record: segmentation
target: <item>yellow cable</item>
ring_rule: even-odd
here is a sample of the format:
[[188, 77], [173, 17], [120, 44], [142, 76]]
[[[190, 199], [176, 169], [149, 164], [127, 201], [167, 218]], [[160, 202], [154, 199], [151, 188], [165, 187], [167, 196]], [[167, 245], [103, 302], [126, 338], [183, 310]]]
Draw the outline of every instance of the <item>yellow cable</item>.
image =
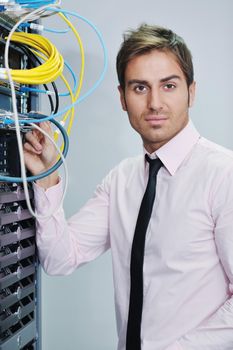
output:
[[[72, 90], [63, 75], [61, 75], [61, 77], [65, 84], [66, 85], [71, 97], [71, 100], [72, 104], [77, 100], [80, 94], [83, 83], [84, 72], [85, 64], [85, 58], [83, 44], [81, 38], [79, 34], [71, 22], [61, 13], [59, 13], [60, 17], [65, 21], [72, 30], [74, 33], [79, 45], [81, 57], [81, 67], [79, 77], [79, 83], [74, 97]], [[67, 127], [67, 134], [70, 135], [70, 134], [74, 119], [74, 107], [72, 107], [65, 115], [62, 121], [65, 125], [71, 110], [71, 114], [68, 126]], [[58, 134], [54, 136], [57, 141], [58, 138]], [[65, 145], [62, 145], [62, 149], [63, 147]]]
[[[72, 30], [78, 42], [79, 48], [80, 48], [81, 62], [78, 87], [74, 95], [69, 84], [62, 73], [64, 65], [64, 60], [54, 45], [46, 38], [40, 35], [22, 32], [13, 33], [12, 40], [29, 46], [34, 53], [44, 60], [44, 63], [39, 66], [38, 67], [26, 70], [11, 70], [12, 74], [13, 80], [20, 83], [37, 85], [42, 84], [49, 83], [55, 80], [59, 77], [62, 79], [70, 94], [72, 104], [78, 99], [83, 83], [85, 60], [83, 44], [79, 34], [71, 22], [60, 12], [59, 15], [67, 24]], [[69, 124], [68, 122], [67, 131], [68, 135], [70, 134], [74, 118], [74, 106], [69, 110], [68, 110], [63, 118], [63, 123], [65, 123], [70, 115]]]
[[[85, 64], [85, 58], [83, 44], [81, 38], [79, 34], [71, 22], [61, 13], [59, 13], [59, 15], [67, 24], [72, 30], [78, 42], [80, 50], [81, 60], [81, 65], [79, 77], [79, 81], [77, 89], [75, 93], [75, 96], [73, 96], [72, 90], [66, 85], [70, 94], [72, 104], [77, 100], [80, 94], [83, 83]], [[74, 116], [74, 108], [72, 108], [71, 114], [67, 128], [67, 132], [69, 136], [73, 124]], [[64, 124], [67, 120], [70, 113], [70, 109], [65, 115], [62, 121], [63, 121]], [[67, 81], [65, 84], [67, 83], [68, 85]]]
[[18, 42], [31, 47], [39, 51], [48, 58], [45, 63], [37, 67], [31, 69], [19, 70], [15, 69], [11, 69], [13, 80], [20, 83], [37, 85], [49, 83], [57, 79], [62, 72], [64, 67], [64, 62], [63, 58], [58, 51], [54, 45], [46, 38], [41, 36], [41, 35], [22, 32], [18, 33], [14, 33], [12, 37], [12, 41]]
[[[67, 111], [62, 121], [65, 125], [66, 120], [67, 120], [70, 113], [71, 112], [70, 120], [66, 130], [69, 137], [71, 131], [72, 123], [73, 125], [74, 115], [74, 107], [71, 108], [71, 109]], [[71, 88], [69, 84], [63, 74], [62, 73], [61, 78], [65, 84], [70, 94], [72, 105], [75, 101], [75, 98]], [[58, 137], [58, 134], [56, 134], [55, 138], [57, 141]], [[62, 150], [64, 145], [64, 143], [62, 146]]]
[[[68, 82], [63, 74], [61, 74], [60, 77], [63, 81], [65, 85], [68, 90], [71, 97], [71, 101], [72, 105], [75, 101], [75, 98], [71, 88]], [[71, 119], [70, 117], [71, 123], [72, 123], [74, 118], [74, 107], [71, 107], [66, 113], [62, 121], [64, 124], [68, 118], [68, 117], [71, 111]], [[39, 57], [44, 60], [46, 60], [46, 56], [45, 58], [43, 55], [36, 51], [32, 49], [31, 50], [32, 52]], [[71, 129], [72, 124], [71, 124], [71, 126], [69, 122], [67, 129], [67, 134], [70, 135]], [[55, 140], [56, 142], [58, 138], [58, 134], [56, 132], [54, 136]]]
[[73, 32], [78, 42], [80, 50], [81, 60], [81, 66], [79, 78], [79, 83], [76, 94], [75, 95], [75, 100], [77, 100], [79, 96], [83, 83], [84, 74], [85, 62], [85, 58], [83, 44], [81, 38], [79, 34], [73, 25], [62, 13], [58, 13], [61, 18], [66, 22]]

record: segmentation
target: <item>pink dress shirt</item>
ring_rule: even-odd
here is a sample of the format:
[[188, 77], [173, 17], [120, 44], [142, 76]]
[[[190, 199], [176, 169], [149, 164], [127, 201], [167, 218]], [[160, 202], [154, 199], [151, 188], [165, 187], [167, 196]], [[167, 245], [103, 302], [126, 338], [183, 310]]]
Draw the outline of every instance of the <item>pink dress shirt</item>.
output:
[[[157, 178], [156, 197], [146, 239], [144, 265], [144, 298], [141, 330], [142, 350], [233, 350], [233, 168], [233, 153], [200, 136], [190, 120], [186, 127], [172, 139], [158, 150], [151, 157], [159, 156], [165, 166], [160, 169]], [[130, 262], [131, 248], [137, 216], [148, 178], [148, 166], [145, 162], [144, 155], [123, 161], [109, 173], [97, 188], [94, 195], [78, 213], [66, 220], [62, 208], [50, 219], [37, 220], [37, 243], [41, 264], [47, 273], [53, 275], [66, 275], [71, 273], [79, 266], [96, 258], [111, 247], [115, 290], [115, 301], [118, 336], [118, 350], [124, 350], [126, 334], [130, 285]], [[34, 184], [36, 209], [39, 214], [45, 214], [50, 207], [56, 207], [61, 198], [62, 182], [46, 191]]]

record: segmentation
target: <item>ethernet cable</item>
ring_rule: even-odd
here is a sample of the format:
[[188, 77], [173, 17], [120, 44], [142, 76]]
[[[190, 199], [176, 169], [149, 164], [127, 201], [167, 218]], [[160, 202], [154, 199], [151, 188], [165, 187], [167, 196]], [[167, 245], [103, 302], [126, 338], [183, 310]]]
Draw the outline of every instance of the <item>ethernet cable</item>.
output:
[[45, 94], [50, 95], [54, 95], [54, 92], [49, 90], [43, 89], [45, 90], [41, 89], [34, 88], [30, 87], [32, 88], [25, 86], [24, 86], [20, 88], [20, 92], [31, 92]]
[[[78, 92], [76, 95], [76, 102], [73, 104], [75, 105], [79, 103], [92, 94], [100, 84], [103, 80], [107, 70], [107, 51], [102, 35], [93, 23], [84, 17], [74, 12], [66, 10], [61, 9], [57, 10], [58, 9], [53, 9], [56, 12], [59, 12], [59, 15], [67, 22], [67, 18], [63, 18], [64, 15], [70, 15], [82, 20], [83, 21], [89, 25], [95, 32], [96, 33], [102, 47], [104, 55], [104, 66], [99, 78], [95, 83], [92, 88], [87, 91], [84, 95], [78, 98]], [[58, 113], [53, 117], [56, 117], [60, 114]], [[50, 10], [52, 10], [52, 9], [51, 7]], [[69, 108], [69, 107], [70, 106], [66, 107]], [[63, 111], [59, 112], [62, 113], [62, 112]]]
[[60, 29], [62, 30], [49, 28], [44, 27], [43, 30], [47, 32], [59, 34], [65, 34], [69, 32], [70, 30], [70, 28], [64, 29]]
[[[60, 16], [67, 24], [73, 32], [78, 42], [79, 48], [80, 48], [81, 60], [81, 67], [79, 77], [79, 83], [76, 90], [75, 95], [75, 97], [73, 94], [68, 83], [62, 74], [61, 77], [63, 80], [68, 89], [72, 104], [73, 105], [78, 98], [83, 84], [84, 71], [85, 63], [85, 58], [83, 44], [79, 34], [73, 25], [67, 17], [67, 16], [62, 13], [58, 13]], [[62, 121], [62, 122], [64, 126], [69, 114], [71, 110], [71, 114], [67, 130], [68, 135], [70, 134], [73, 123], [74, 117], [74, 106], [72, 106], [67, 112], [64, 117]], [[57, 134], [56, 137], [57, 139]]]
[[[67, 112], [61, 122], [64, 126], [69, 116], [70, 112], [71, 112], [69, 123], [67, 127], [67, 134], [70, 135], [71, 129], [73, 124], [74, 116], [74, 107], [70, 107], [72, 108], [68, 111]], [[76, 98], [73, 93], [67, 81], [63, 75], [61, 75], [61, 77], [67, 88], [69, 92], [69, 96], [70, 94], [72, 105], [75, 101], [75, 97]]]
[[81, 68], [79, 80], [79, 84], [75, 95], [75, 100], [79, 99], [78, 98], [82, 87], [84, 74], [85, 61], [84, 50], [83, 46], [82, 41], [79, 34], [73, 25], [69, 20], [64, 14], [59, 12], [59, 16], [66, 22], [73, 32], [78, 42], [80, 50], [81, 58]]
[[[79, 48], [80, 48], [81, 60], [81, 67], [79, 77], [79, 83], [77, 87], [77, 89], [74, 96], [69, 86], [65, 80], [64, 77], [61, 76], [68, 89], [71, 99], [72, 105], [73, 105], [78, 98], [80, 94], [83, 83], [84, 72], [85, 62], [85, 58], [83, 44], [79, 34], [73, 25], [70, 21], [64, 14], [60, 13], [59, 14], [59, 15], [67, 24], [70, 27], [74, 34], [78, 42]], [[65, 115], [62, 121], [64, 125], [68, 117], [69, 111], [71, 111], [71, 115], [67, 129], [68, 136], [70, 134], [73, 123], [74, 117], [74, 106], [72, 106]]]
[[[72, 91], [74, 95], [75, 93], [75, 92], [77, 89], [77, 77], [74, 71], [70, 65], [69, 65], [67, 61], [64, 61], [64, 64], [67, 68], [71, 74], [72, 76], [74, 85]], [[59, 96], [68, 96], [71, 94], [68, 92], [66, 93], [59, 93]], [[79, 83], [80, 85], [80, 82]]]

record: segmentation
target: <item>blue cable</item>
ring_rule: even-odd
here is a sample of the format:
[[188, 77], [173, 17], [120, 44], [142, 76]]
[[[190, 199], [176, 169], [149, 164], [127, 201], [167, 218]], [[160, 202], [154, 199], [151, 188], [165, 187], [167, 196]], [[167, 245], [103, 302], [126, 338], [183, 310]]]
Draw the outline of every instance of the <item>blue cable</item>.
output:
[[[59, 30], [61, 29], [55, 29], [43, 27], [43, 31], [59, 34], [65, 34], [67, 33], [71, 30], [70, 27], [69, 27], [65, 29]], [[20, 28], [30, 28], [31, 23], [29, 22], [24, 22], [26, 23], [21, 23], [19, 27]], [[67, 17], [66, 15], [65, 17]]]
[[19, 91], [20, 92], [22, 93], [27, 92], [41, 93], [49, 95], [54, 95], [54, 92], [47, 90], [40, 89], [28, 87], [24, 86], [25, 87], [21, 87]]
[[15, 0], [15, 2], [23, 6], [24, 7], [30, 7], [34, 5], [34, 6], [38, 7], [49, 4], [54, 4], [55, 2], [55, 0], [27, 0], [28, 1], [20, 0]]
[[71, 15], [80, 19], [87, 23], [96, 33], [100, 41], [104, 54], [104, 65], [103, 69], [99, 78], [92, 87], [91, 89], [90, 89], [74, 103], [68, 106], [61, 111], [50, 117], [57, 117], [63, 114], [67, 111], [72, 107], [81, 102], [92, 94], [102, 82], [106, 73], [107, 69], [107, 63], [108, 65], [107, 58], [107, 50], [102, 35], [93, 23], [84, 17], [74, 12], [62, 9], [48, 8], [48, 10], [53, 11], [60, 12], [66, 14]]
[[58, 29], [46, 28], [44, 26], [43, 30], [47, 32], [59, 34], [64, 34], [70, 31], [70, 28], [65, 29], [61, 30]]
[[[62, 164], [63, 162], [61, 158], [60, 158], [55, 165], [46, 171], [38, 175], [34, 176], [30, 176], [25, 179], [28, 181], [35, 181], [45, 177], [49, 175], [59, 168]], [[60, 130], [64, 140], [64, 148], [62, 152], [65, 158], [67, 154], [69, 146], [69, 139], [65, 129], [62, 126], [59, 122], [54, 119], [50, 119], [50, 121], [56, 125], [59, 129]], [[0, 181], [9, 182], [14, 182], [19, 183], [23, 182], [21, 177], [17, 177], [3, 176], [0, 175]], [[40, 115], [38, 113], [39, 121], [37, 118], [37, 122], [40, 122], [44, 119], [40, 119]], [[32, 121], [27, 119], [27, 123], [31, 123]]]
[[[73, 78], [74, 82], [74, 86], [72, 90], [73, 94], [75, 94], [77, 87], [78, 83], [77, 85], [77, 77], [71, 66], [65, 61], [64, 62], [64, 63], [67, 68], [70, 72]], [[68, 96], [71, 94], [68, 92], [66, 93], [60, 93], [57, 95], [62, 96]]]

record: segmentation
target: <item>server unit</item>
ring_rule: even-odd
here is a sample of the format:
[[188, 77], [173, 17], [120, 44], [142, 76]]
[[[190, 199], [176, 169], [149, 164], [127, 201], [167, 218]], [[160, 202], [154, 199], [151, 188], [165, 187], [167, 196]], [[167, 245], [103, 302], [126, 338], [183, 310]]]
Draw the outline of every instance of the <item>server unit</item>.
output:
[[[24, 192], [20, 184], [7, 182], [0, 182], [0, 350], [40, 350], [40, 319], [39, 310], [40, 273], [39, 266], [36, 254], [35, 237], [35, 222], [27, 208], [25, 200]], [[14, 127], [7, 127], [2, 123], [0, 123], [0, 175], [15, 176], [20, 176], [19, 157], [17, 144]], [[18, 46], [12, 43], [10, 48], [9, 57], [9, 67], [16, 69], [22, 69], [29, 68], [30, 63], [23, 47]], [[20, 84], [15, 84], [18, 109], [19, 113], [26, 113], [31, 110], [38, 110], [38, 101], [37, 96], [25, 93], [20, 93]], [[2, 13], [0, 16], [0, 30], [1, 34], [0, 43], [0, 67], [4, 67], [4, 38], [8, 33], [14, 24], [14, 20]], [[0, 116], [12, 110], [10, 89], [7, 81], [0, 81]], [[31, 200], [33, 202], [33, 193], [31, 185], [29, 183], [29, 189]]]

